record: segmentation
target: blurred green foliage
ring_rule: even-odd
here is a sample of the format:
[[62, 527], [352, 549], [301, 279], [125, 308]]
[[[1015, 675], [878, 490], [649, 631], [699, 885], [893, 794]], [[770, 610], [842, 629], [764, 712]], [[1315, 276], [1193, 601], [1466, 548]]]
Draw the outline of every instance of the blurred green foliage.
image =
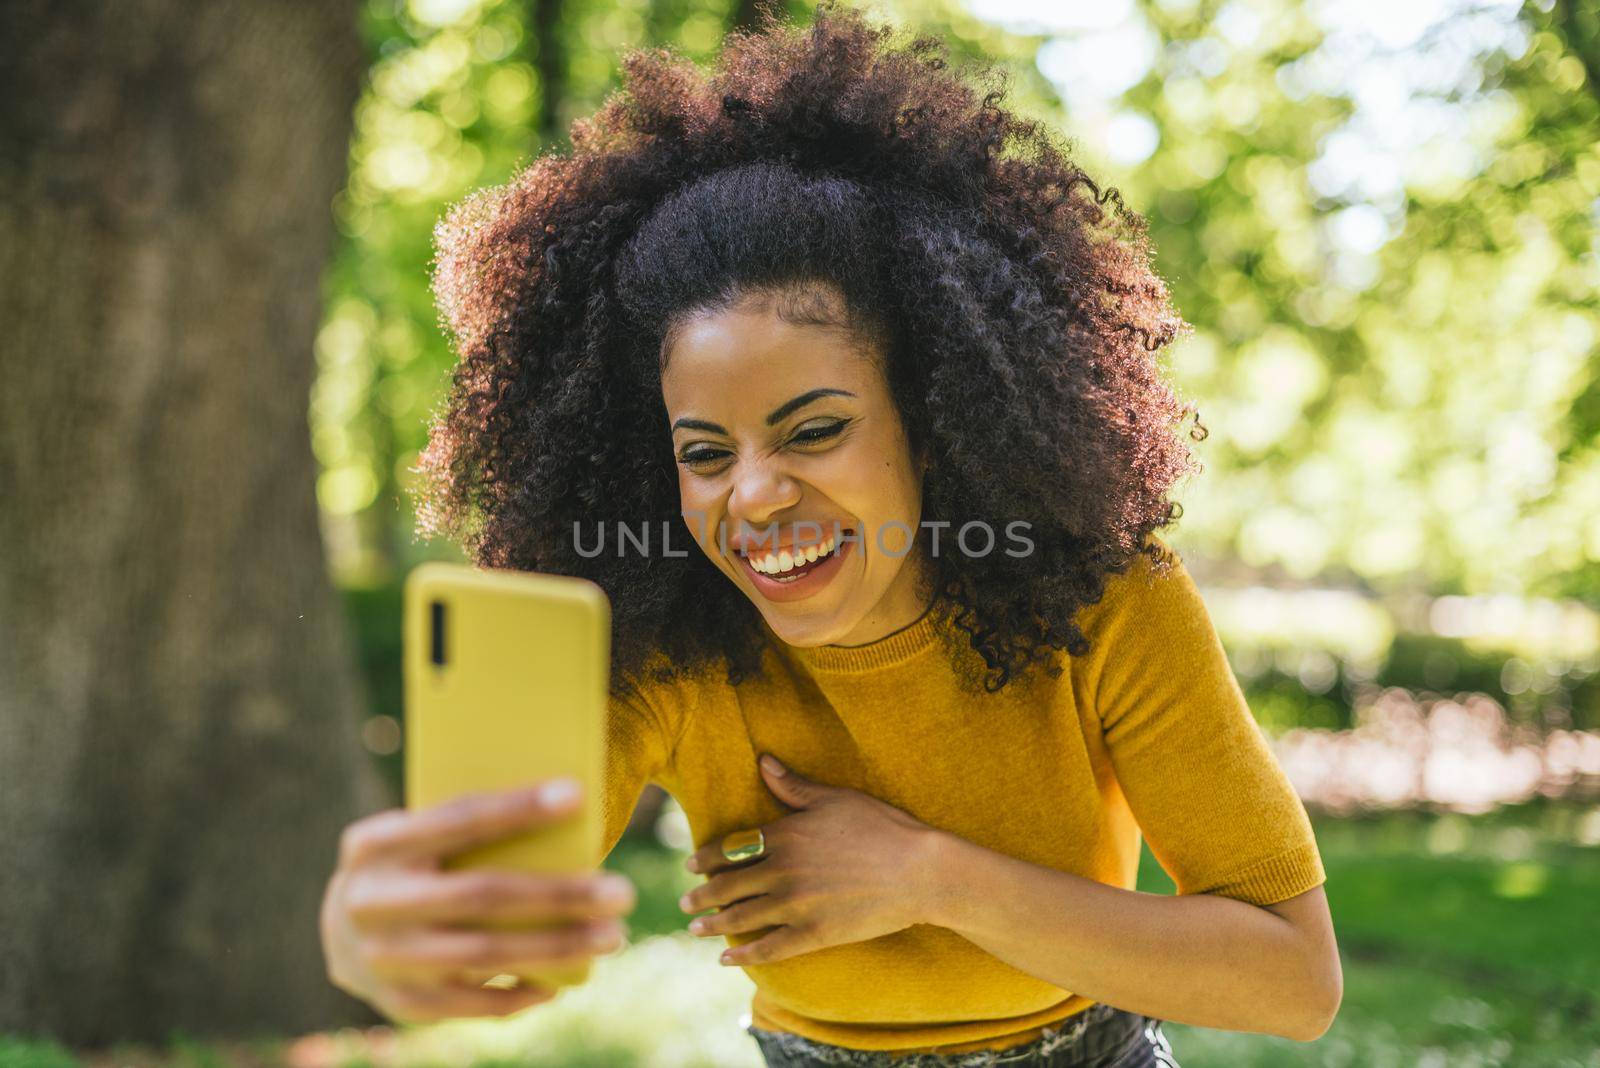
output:
[[[1077, 49], [1097, 47], [1096, 29], [1003, 28], [944, 0], [871, 7], [910, 30], [939, 34], [959, 60], [995, 60], [1010, 73], [1012, 105], [1059, 128], [1089, 169], [1148, 217], [1160, 267], [1196, 333], [1167, 354], [1175, 383], [1198, 400], [1211, 437], [1198, 447], [1209, 472], [1184, 497], [1183, 544], [1298, 579], [1317, 577], [1373, 591], [1500, 592], [1600, 598], [1600, 394], [1595, 365], [1600, 275], [1594, 236], [1600, 181], [1600, 97], [1580, 58], [1586, 28], [1540, 8], [1478, 8], [1388, 39], [1321, 17], [1300, 1], [1137, 3], [1114, 32], [1144, 41], [1142, 75], [1114, 94], [1086, 98], [1073, 87]], [[341, 234], [318, 349], [321, 371], [312, 412], [333, 560], [346, 582], [377, 583], [450, 546], [416, 546], [404, 486], [452, 361], [427, 290], [431, 227], [448, 205], [478, 187], [501, 183], [537, 152], [565, 148], [565, 123], [594, 109], [617, 84], [617, 59], [630, 43], [668, 44], [707, 64], [730, 17], [722, 4], [566, 3], [555, 34], [561, 99], [544, 102], [528, 22], [533, 5], [485, 0], [369, 0], [362, 11], [374, 65], [357, 114], [348, 185], [335, 204]], [[1128, 130], [1147, 130], [1150, 151], [1130, 159]]]
[[[1600, 424], [1580, 412], [1596, 391], [1597, 269], [1594, 240], [1600, 161], [1595, 139], [1600, 97], [1547, 14], [1530, 4], [1518, 19], [1456, 16], [1388, 54], [1370, 38], [1395, 26], [1326, 33], [1301, 4], [1282, 0], [1248, 5], [1146, 5], [1166, 58], [1121, 101], [1154, 123], [1160, 143], [1121, 185], [1145, 209], [1177, 302], [1198, 331], [1174, 353], [1175, 374], [1216, 434], [1204, 447], [1210, 472], [1184, 515], [1191, 543], [1299, 578], [1332, 575], [1378, 591], [1418, 588], [1434, 593], [1515, 592], [1594, 597], [1600, 559]], [[1415, 140], [1399, 153], [1383, 141], [1396, 136]]]
[[[1173, 542], [1219, 567], [1215, 583], [1318, 584], [1354, 592], [1367, 606], [1214, 609], [1251, 700], [1268, 724], [1348, 725], [1351, 687], [1364, 683], [1495, 694], [1521, 722], [1592, 727], [1600, 723], [1600, 615], [1569, 615], [1557, 634], [1533, 627], [1533, 613], [1488, 638], [1418, 623], [1379, 603], [1414, 594], [1576, 598], [1600, 605], [1600, 312], [1595, 230], [1600, 182], [1600, 94], [1581, 56], [1600, 50], [1591, 28], [1558, 5], [1464, 7], [1431, 23], [1414, 16], [1382, 28], [1293, 0], [1220, 3], [1141, 0], [1116, 20], [1034, 6], [1046, 22], [1008, 16], [1002, 0], [909, 0], [868, 6], [909, 31], [937, 33], [959, 62], [995, 62], [1007, 73], [1012, 106], [1057, 128], [1089, 171], [1147, 216], [1161, 269], [1196, 333], [1162, 356], [1178, 389], [1197, 400], [1211, 436], [1197, 446], [1207, 474], [1181, 493], [1185, 511]], [[432, 227], [450, 203], [483, 186], [501, 183], [539, 151], [566, 150], [566, 127], [618, 86], [618, 59], [630, 44], [669, 45], [708, 65], [736, 11], [726, 2], [566, 3], [546, 42], [536, 39], [533, 4], [496, 0], [368, 0], [361, 11], [373, 67], [356, 115], [348, 184], [334, 204], [340, 235], [327, 290], [311, 416], [330, 561], [352, 600], [376, 709], [398, 714], [394, 609], [400, 577], [423, 558], [460, 559], [452, 545], [416, 542], [406, 486], [453, 361], [429, 291]], [[1479, 628], [1506, 612], [1493, 602], [1474, 610]], [[811, 4], [790, 0], [789, 17], [806, 22]]]

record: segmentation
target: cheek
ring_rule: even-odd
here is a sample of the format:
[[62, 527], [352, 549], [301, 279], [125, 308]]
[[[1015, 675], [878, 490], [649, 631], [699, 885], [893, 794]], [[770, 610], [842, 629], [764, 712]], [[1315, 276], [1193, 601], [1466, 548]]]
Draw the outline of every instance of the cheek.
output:
[[908, 553], [915, 538], [922, 511], [921, 493], [913, 472], [896, 462], [883, 473], [874, 521], [883, 529], [882, 540], [885, 552], [892, 554], [898, 560]]
[[714, 560], [721, 555], [717, 539], [718, 525], [722, 520], [720, 513], [712, 512], [713, 496], [696, 490], [692, 480], [680, 474], [679, 479], [680, 513], [685, 527], [702, 551]]
[[841, 491], [878, 516], [909, 519], [920, 507], [920, 489], [915, 470], [902, 458], [892, 455], [885, 457], [880, 453], [873, 462], [855, 464], [841, 474]]

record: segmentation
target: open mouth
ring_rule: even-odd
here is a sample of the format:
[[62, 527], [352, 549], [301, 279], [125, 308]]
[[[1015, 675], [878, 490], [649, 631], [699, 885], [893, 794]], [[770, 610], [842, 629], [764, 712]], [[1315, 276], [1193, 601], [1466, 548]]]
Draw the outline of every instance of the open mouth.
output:
[[741, 559], [760, 581], [777, 586], [784, 586], [796, 583], [819, 571], [824, 570], [840, 556], [844, 545], [843, 536], [851, 532], [847, 529], [840, 532], [840, 537], [830, 537], [799, 550], [787, 549], [776, 552], [757, 548], [753, 555], [740, 554]]

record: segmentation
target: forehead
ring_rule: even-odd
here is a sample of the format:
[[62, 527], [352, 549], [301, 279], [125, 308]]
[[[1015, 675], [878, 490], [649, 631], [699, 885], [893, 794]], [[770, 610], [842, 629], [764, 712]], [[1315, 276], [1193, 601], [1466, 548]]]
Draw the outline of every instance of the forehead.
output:
[[724, 414], [758, 410], [762, 417], [785, 400], [815, 387], [830, 386], [851, 390], [861, 396], [879, 386], [876, 369], [846, 331], [835, 327], [791, 323], [780, 318], [772, 309], [757, 306], [704, 314], [686, 324], [678, 333], [662, 377], [663, 398], [670, 414], [696, 414], [689, 409], [715, 409]]

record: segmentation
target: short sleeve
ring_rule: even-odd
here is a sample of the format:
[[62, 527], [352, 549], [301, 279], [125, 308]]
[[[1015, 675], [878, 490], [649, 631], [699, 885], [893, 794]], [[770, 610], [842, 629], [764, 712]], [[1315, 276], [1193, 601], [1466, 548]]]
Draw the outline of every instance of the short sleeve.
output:
[[1124, 574], [1109, 576], [1104, 597], [1079, 620], [1092, 647], [1080, 666], [1083, 690], [1094, 703], [1115, 776], [1151, 850], [1182, 894], [1210, 893], [1263, 905], [1286, 900], [1325, 882], [1326, 875], [1308, 815], [1249, 708], [1200, 593], [1177, 554], [1168, 550], [1172, 563], [1162, 571], [1141, 555]]
[[643, 690], [626, 678], [610, 692], [606, 721], [604, 752], [604, 788], [602, 796], [603, 836], [601, 859], [609, 855], [623, 834], [647, 782], [662, 782], [672, 754], [674, 738], [664, 718]]

